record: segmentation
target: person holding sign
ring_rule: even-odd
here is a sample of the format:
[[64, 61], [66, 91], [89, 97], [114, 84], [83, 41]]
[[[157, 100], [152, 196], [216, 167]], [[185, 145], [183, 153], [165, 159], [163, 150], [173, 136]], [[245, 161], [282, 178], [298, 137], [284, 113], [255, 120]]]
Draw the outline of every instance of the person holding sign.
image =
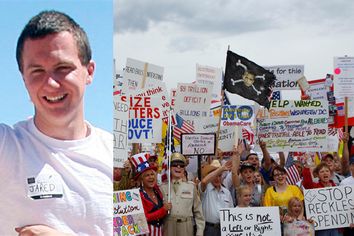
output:
[[313, 221], [314, 220], [307, 220], [304, 216], [304, 210], [303, 201], [296, 197], [294, 197], [289, 200], [288, 207], [288, 212], [284, 215], [283, 220], [283, 228], [284, 236], [297, 236], [306, 235], [313, 236], [314, 234], [314, 226], [312, 225]]
[[213, 160], [211, 164], [204, 165], [201, 171], [202, 173], [202, 179], [199, 184], [199, 188], [201, 195], [204, 216], [205, 216], [206, 225], [205, 226], [204, 235], [221, 235], [220, 224], [220, 217], [219, 210], [223, 208], [233, 208], [233, 200], [231, 194], [229, 190], [222, 186], [222, 175], [224, 171], [231, 170], [232, 166], [232, 161], [230, 160], [221, 165], [218, 160]]
[[[168, 199], [169, 191], [171, 194], [171, 202], [173, 206], [169, 214], [166, 219], [163, 232], [164, 236], [191, 236], [195, 235], [199, 236], [203, 235], [204, 228], [205, 224], [202, 209], [202, 205], [196, 188], [193, 182], [189, 181], [184, 181], [185, 175], [186, 158], [181, 153], [173, 153], [170, 158], [171, 158], [170, 172], [171, 174], [171, 189], [169, 189], [168, 183], [163, 183], [161, 186], [164, 195], [164, 199]], [[193, 217], [196, 225], [196, 235], [193, 231]]]
[[136, 173], [134, 179], [139, 181], [140, 187], [140, 193], [144, 210], [150, 233], [149, 235], [158, 236], [162, 236], [163, 230], [163, 220], [167, 214], [170, 209], [172, 208], [172, 204], [163, 201], [163, 196], [157, 184], [157, 180], [156, 173], [157, 167], [148, 162], [149, 157], [149, 153], [140, 153], [131, 157], [130, 159], [136, 171], [134, 172]]
[[[321, 188], [337, 186], [331, 178], [333, 174], [330, 168], [327, 164], [322, 162], [317, 166], [315, 168], [313, 172], [317, 177], [318, 175], [319, 182], [314, 182], [311, 175], [309, 165], [308, 167], [307, 160], [303, 172], [303, 180], [302, 184], [305, 189]], [[316, 236], [328, 236], [326, 235], [334, 236], [341, 235], [338, 229], [326, 229], [324, 230], [317, 230], [316, 232]]]
[[96, 63], [91, 59], [91, 50], [86, 33], [72, 18], [63, 13], [54, 10], [40, 12], [29, 21], [22, 31], [17, 43], [16, 56], [18, 64], [24, 83], [34, 107], [34, 117], [17, 123], [12, 127], [0, 123], [0, 165], [2, 169], [0, 176], [0, 186], [2, 193], [0, 197], [0, 206], [1, 218], [0, 235], [13, 235], [17, 232], [20, 235], [112, 235], [112, 185], [113, 139], [112, 135], [89, 124], [84, 118], [84, 97], [86, 86], [92, 83]]

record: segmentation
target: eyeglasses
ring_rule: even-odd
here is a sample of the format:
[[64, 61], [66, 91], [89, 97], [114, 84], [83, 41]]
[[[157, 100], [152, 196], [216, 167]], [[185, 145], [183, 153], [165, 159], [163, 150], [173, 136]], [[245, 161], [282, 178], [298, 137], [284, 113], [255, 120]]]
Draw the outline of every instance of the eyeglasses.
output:
[[171, 163], [171, 167], [177, 167], [184, 168], [185, 166], [185, 164], [183, 163]]

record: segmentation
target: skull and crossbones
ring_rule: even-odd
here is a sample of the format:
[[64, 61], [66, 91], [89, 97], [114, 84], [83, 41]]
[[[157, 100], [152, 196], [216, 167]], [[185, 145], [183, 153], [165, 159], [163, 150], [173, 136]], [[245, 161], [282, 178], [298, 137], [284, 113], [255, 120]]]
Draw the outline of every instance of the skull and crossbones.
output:
[[[257, 95], [261, 94], [261, 91], [257, 90], [253, 84], [256, 78], [257, 79], [262, 79], [264, 82], [265, 78], [265, 74], [261, 75], [263, 76], [257, 75], [255, 75], [249, 72], [246, 65], [242, 64], [240, 59], [236, 62], [236, 66], [240, 66], [244, 68], [245, 72], [243, 74], [241, 79], [237, 79], [235, 80], [231, 78], [231, 81], [233, 86], [237, 83], [243, 82], [247, 87], [252, 87], [253, 89], [257, 94]], [[260, 90], [264, 90], [263, 86], [262, 88], [261, 86]]]

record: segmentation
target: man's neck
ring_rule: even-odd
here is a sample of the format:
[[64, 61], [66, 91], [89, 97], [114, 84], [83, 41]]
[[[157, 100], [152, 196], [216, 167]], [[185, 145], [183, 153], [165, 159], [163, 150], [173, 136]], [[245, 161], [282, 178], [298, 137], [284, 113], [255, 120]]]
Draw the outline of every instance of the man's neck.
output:
[[35, 115], [34, 119], [34, 123], [35, 125], [41, 132], [50, 137], [61, 140], [76, 140], [81, 139], [86, 137], [90, 134], [90, 130], [88, 126], [83, 119], [81, 120], [58, 124], [45, 121], [38, 119]]

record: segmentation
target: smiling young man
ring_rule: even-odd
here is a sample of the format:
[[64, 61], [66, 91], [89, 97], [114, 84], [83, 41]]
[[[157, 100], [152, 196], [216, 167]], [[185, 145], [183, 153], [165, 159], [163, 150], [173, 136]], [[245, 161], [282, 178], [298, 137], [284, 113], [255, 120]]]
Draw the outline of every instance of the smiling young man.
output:
[[74, 20], [67, 15], [56, 11], [44, 11], [33, 17], [24, 28], [18, 40], [16, 54], [19, 69], [35, 110], [34, 117], [16, 124], [13, 128], [6, 125], [0, 124], [0, 165], [2, 169], [0, 176], [0, 187], [2, 191], [0, 198], [0, 210], [3, 214], [0, 218], [0, 235], [12, 235], [16, 233], [23, 235], [112, 235], [112, 135], [93, 126], [84, 120], [84, 99], [85, 89], [92, 81], [95, 68], [95, 64], [91, 57], [91, 49], [85, 32]]

